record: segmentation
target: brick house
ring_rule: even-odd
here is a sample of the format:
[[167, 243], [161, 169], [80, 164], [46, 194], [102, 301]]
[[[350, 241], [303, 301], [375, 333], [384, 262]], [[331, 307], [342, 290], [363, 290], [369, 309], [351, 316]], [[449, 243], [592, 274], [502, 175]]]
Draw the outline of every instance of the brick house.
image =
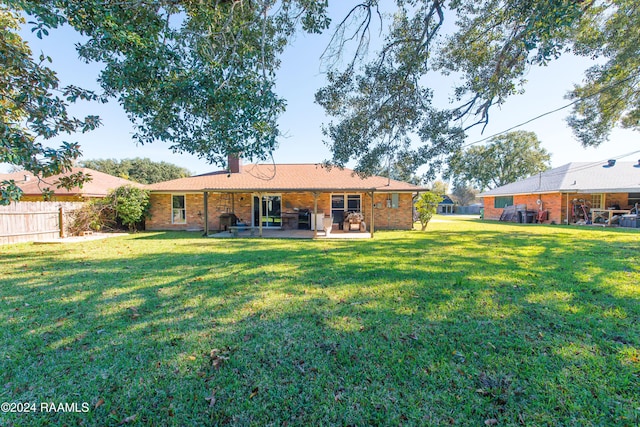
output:
[[[198, 230], [207, 233], [227, 229], [230, 225], [238, 223], [259, 229], [261, 236], [263, 228], [284, 229], [305, 229], [314, 230], [314, 236], [330, 218], [332, 230], [347, 231], [364, 228], [373, 235], [373, 229], [413, 229], [413, 202], [418, 193], [427, 190], [414, 185], [377, 176], [361, 178], [349, 169], [327, 168], [319, 164], [259, 164], [243, 165], [239, 159], [229, 159], [229, 170], [210, 173], [153, 184], [146, 187], [150, 192], [151, 216], [146, 222], [146, 230]], [[348, 223], [356, 217], [357, 224]]]
[[[99, 198], [104, 198], [112, 190], [125, 185], [130, 185], [140, 187], [144, 186], [138, 183], [114, 176], [88, 168], [74, 167], [70, 171], [63, 174], [54, 175], [46, 178], [40, 178], [27, 171], [21, 171], [8, 174], [0, 174], [0, 182], [6, 180], [8, 181], [13, 180], [16, 184], [23, 192], [20, 201], [43, 201], [43, 190], [49, 188], [53, 193], [48, 201], [73, 202], [79, 202]], [[84, 183], [82, 187], [75, 187], [71, 189], [60, 188], [56, 188], [56, 182], [59, 178], [73, 174], [80, 172], [91, 176], [92, 180]]]
[[573, 162], [514, 183], [509, 184], [479, 194], [484, 203], [484, 219], [499, 220], [506, 206], [520, 206], [529, 211], [543, 212], [541, 216], [542, 222], [558, 224], [574, 224], [582, 218], [574, 213], [574, 200], [584, 200], [585, 205], [589, 207], [591, 219], [596, 223], [610, 216], [609, 210], [619, 215], [634, 210], [635, 204], [640, 204], [640, 163], [611, 161], [607, 163]]

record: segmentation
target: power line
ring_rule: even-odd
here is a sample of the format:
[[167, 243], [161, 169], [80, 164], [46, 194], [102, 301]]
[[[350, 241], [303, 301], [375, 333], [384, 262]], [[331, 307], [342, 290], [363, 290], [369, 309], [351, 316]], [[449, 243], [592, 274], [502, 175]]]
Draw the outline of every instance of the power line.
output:
[[462, 145], [461, 148], [467, 148], [471, 146], [488, 140], [495, 137], [511, 131], [546, 116], [557, 112], [567, 108], [585, 100], [595, 96], [618, 85], [622, 84], [636, 77], [635, 74], [624, 79], [604, 87], [593, 93], [583, 98], [579, 98], [572, 102], [550, 111], [548, 111], [509, 128], [478, 140]]

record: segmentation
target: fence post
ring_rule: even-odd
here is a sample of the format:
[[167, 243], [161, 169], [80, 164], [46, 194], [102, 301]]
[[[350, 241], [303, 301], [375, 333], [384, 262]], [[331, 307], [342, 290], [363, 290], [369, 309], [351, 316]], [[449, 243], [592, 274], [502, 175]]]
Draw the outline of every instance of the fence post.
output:
[[61, 205], [59, 208], [59, 234], [60, 238], [64, 238], [65, 237], [64, 232], [64, 215], [63, 208]]

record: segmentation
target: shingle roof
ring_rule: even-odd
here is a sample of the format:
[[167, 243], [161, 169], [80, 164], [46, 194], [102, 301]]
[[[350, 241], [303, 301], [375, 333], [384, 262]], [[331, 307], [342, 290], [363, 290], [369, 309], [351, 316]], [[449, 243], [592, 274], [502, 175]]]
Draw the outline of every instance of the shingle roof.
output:
[[615, 192], [640, 192], [640, 168], [633, 166], [637, 163], [629, 162], [617, 162], [613, 167], [603, 167], [604, 162], [591, 163], [585, 162], [573, 162], [514, 183], [509, 184], [481, 193], [479, 197], [525, 194], [536, 194], [558, 192], [573, 192], [592, 193]]
[[149, 185], [145, 187], [153, 192], [231, 191], [277, 191], [281, 192], [292, 191], [362, 191], [409, 192], [426, 191], [426, 189], [415, 185], [378, 176], [374, 176], [363, 179], [347, 168], [342, 169], [335, 167], [327, 168], [320, 164], [252, 164], [243, 166], [240, 173], [217, 172], [184, 178]]
[[[41, 195], [44, 188], [48, 187], [53, 191], [55, 196], [70, 196], [81, 195], [85, 197], [105, 197], [109, 191], [124, 185], [130, 185], [142, 187], [142, 184], [131, 181], [91, 169], [87, 168], [74, 167], [71, 171], [63, 174], [54, 175], [46, 178], [41, 183], [32, 173], [25, 171], [21, 171], [8, 174], [0, 174], [0, 181], [7, 180], [14, 180], [19, 188], [23, 191], [24, 195]], [[62, 188], [57, 188], [53, 183], [63, 176], [67, 176], [78, 172], [82, 172], [91, 176], [92, 180], [83, 184], [82, 188], [75, 187], [70, 190]]]

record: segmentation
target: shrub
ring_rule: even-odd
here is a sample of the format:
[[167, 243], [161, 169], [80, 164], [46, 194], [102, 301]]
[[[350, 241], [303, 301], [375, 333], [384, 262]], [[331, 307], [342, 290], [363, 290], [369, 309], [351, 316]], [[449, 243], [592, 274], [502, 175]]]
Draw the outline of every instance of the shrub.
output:
[[149, 206], [149, 193], [145, 190], [130, 185], [126, 185], [118, 188], [110, 192], [106, 199], [116, 214], [116, 218], [122, 222], [122, 224], [128, 227], [130, 231], [136, 231], [136, 225], [147, 215]]
[[107, 201], [100, 199], [96, 199], [88, 202], [82, 207], [71, 212], [66, 232], [72, 235], [82, 235], [83, 232], [90, 231], [106, 231], [114, 229], [116, 225], [115, 213]]
[[443, 197], [432, 192], [426, 192], [421, 194], [417, 201], [415, 205], [419, 220], [421, 223], [421, 230], [423, 231], [427, 228], [428, 223], [436, 212], [438, 204], [443, 200]]

